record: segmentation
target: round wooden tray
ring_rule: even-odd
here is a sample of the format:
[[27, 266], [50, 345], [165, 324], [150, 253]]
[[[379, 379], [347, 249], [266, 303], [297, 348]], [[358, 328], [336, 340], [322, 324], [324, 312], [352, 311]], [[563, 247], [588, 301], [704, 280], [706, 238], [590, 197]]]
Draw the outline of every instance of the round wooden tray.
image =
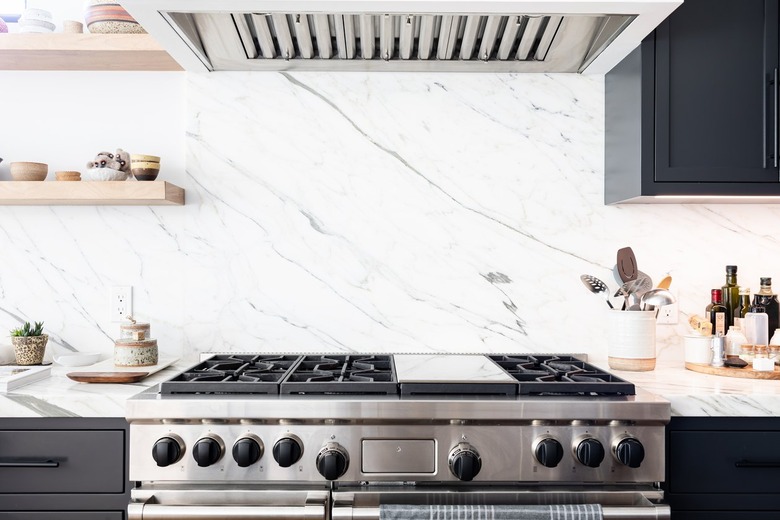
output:
[[780, 380], [780, 367], [776, 366], [772, 372], [764, 371], [756, 371], [750, 365], [743, 368], [721, 367], [716, 367], [706, 364], [685, 363], [685, 368], [697, 372], [714, 375], [730, 377], [770, 380]]

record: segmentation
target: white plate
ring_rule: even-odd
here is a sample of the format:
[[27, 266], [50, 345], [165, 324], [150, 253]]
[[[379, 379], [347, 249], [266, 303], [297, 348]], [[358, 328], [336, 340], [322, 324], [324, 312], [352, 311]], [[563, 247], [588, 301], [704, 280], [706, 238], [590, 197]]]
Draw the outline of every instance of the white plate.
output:
[[74, 353], [72, 354], [65, 354], [53, 357], [54, 362], [63, 366], [83, 366], [95, 364], [100, 359], [101, 355], [100, 353]]

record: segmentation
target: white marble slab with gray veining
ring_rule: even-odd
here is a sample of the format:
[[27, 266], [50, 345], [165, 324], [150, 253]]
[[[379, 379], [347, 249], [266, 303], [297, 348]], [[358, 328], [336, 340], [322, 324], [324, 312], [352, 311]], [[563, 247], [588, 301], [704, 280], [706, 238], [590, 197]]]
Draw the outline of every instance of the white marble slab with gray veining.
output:
[[414, 354], [394, 355], [394, 360], [399, 383], [409, 382], [466, 383], [472, 382], [489, 383], [514, 383], [515, 379], [487, 357], [482, 355]]

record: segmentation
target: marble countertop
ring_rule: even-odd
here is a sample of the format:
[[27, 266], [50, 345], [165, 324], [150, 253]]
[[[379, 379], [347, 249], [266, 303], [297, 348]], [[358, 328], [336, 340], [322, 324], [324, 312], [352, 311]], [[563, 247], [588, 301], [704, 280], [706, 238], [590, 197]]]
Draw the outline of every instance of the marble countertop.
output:
[[[689, 371], [684, 368], [682, 356], [674, 353], [659, 357], [655, 370], [646, 372], [610, 371], [671, 402], [672, 415], [685, 416], [743, 416], [764, 417], [780, 415], [780, 381], [753, 380], [709, 375]], [[0, 417], [123, 417], [127, 399], [151, 386], [165, 380], [193, 363], [192, 359], [182, 361], [135, 384], [88, 384], [71, 381], [64, 374], [78, 369], [53, 365], [51, 378], [22, 387], [6, 394], [0, 394]], [[606, 360], [591, 356], [589, 361], [604, 368], [609, 368]]]

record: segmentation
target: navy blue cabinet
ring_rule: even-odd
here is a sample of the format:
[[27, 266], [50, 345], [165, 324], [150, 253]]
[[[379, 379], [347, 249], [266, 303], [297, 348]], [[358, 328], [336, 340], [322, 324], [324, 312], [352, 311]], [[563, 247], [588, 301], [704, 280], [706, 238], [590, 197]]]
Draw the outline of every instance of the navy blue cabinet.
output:
[[643, 44], [605, 77], [606, 142], [605, 173], [605, 203], [648, 201], [660, 196], [688, 196], [693, 203], [697, 196], [780, 196], [780, 170], [779, 166], [780, 118], [778, 103], [778, 27], [780, 23], [779, 0], [687, 0], [642, 43]]
[[758, 418], [673, 417], [667, 428], [667, 475], [664, 489], [675, 520], [716, 520], [721, 519], [764, 520], [780, 518], [780, 448], [780, 417]]

